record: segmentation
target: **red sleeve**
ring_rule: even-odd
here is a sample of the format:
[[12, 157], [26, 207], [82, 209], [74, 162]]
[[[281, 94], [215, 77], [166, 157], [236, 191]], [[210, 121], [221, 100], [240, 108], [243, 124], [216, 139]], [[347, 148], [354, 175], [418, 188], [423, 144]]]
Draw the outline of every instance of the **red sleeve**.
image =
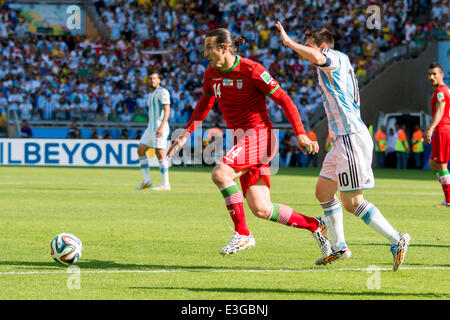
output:
[[278, 83], [261, 64], [257, 64], [252, 73], [252, 79], [257, 89], [265, 95], [268, 96], [275, 102], [281, 106], [288, 120], [293, 128], [296, 135], [306, 134], [300, 115], [297, 108], [291, 99]]
[[260, 64], [256, 64], [255, 68], [253, 69], [252, 76], [252, 80], [257, 89], [265, 95], [267, 96], [274, 92], [279, 86], [278, 82], [274, 79], [264, 67]]
[[190, 119], [187, 124], [185, 128], [188, 134], [192, 133], [197, 127], [199, 123], [203, 122], [209, 112], [214, 104], [215, 97], [212, 91], [209, 79], [211, 78], [211, 71], [209, 65], [206, 70], [204, 75], [203, 86], [203, 92], [200, 99], [197, 104]]
[[210, 85], [210, 80], [212, 77], [211, 72], [211, 68], [209, 65], [205, 71], [203, 82], [203, 95], [210, 97], [214, 95], [211, 84]]
[[203, 122], [209, 112], [213, 106], [214, 104], [215, 97], [213, 96], [207, 96], [203, 93], [195, 108], [192, 115], [185, 128], [189, 133], [192, 133], [197, 127], [201, 122]]
[[278, 87], [273, 93], [268, 96], [276, 103], [281, 106], [289, 122], [293, 128], [296, 136], [306, 134], [300, 115], [296, 106], [292, 100], [282, 88]]

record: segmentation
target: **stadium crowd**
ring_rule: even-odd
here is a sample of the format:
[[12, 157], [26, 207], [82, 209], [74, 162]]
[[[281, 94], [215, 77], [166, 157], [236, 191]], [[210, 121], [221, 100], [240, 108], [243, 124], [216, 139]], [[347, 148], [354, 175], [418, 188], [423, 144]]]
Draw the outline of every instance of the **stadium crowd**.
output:
[[[39, 35], [29, 32], [27, 23], [21, 15], [21, 5], [12, 0], [5, 0], [0, 9], [0, 113], [17, 112], [21, 120], [77, 120], [95, 122], [146, 122], [146, 110], [147, 78], [152, 71], [161, 73], [162, 83], [171, 92], [172, 108], [170, 123], [182, 123], [188, 120], [201, 93], [203, 74], [208, 62], [202, 55], [204, 35], [211, 29], [221, 26], [246, 39], [246, 43], [240, 47], [239, 54], [262, 63], [290, 94], [304, 119], [320, 107], [322, 102], [316, 81], [314, 68], [282, 45], [278, 32], [273, 27], [276, 20], [283, 21], [289, 35], [297, 41], [306, 28], [329, 27], [336, 38], [335, 48], [349, 54], [360, 81], [381, 64], [383, 53], [400, 44], [416, 46], [432, 35], [449, 35], [448, 1], [424, 0], [381, 1], [329, 0], [285, 1], [279, 4], [271, 0], [202, 1], [90, 0], [108, 32], [93, 40], [83, 36], [59, 36]], [[366, 28], [366, 8], [372, 4], [380, 5], [383, 15], [381, 28], [372, 30]], [[268, 99], [270, 115], [274, 122], [287, 122], [282, 110]], [[223, 122], [217, 103], [206, 119], [213, 124]], [[432, 16], [424, 24], [414, 24], [414, 18], [427, 12]]]

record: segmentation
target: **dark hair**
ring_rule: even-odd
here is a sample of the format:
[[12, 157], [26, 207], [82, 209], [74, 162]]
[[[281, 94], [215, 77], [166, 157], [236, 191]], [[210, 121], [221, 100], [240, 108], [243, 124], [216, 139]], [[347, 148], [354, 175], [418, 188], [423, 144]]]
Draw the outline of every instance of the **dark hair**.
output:
[[226, 44], [230, 46], [231, 52], [234, 55], [238, 47], [242, 45], [246, 42], [244, 38], [241, 37], [235, 38], [229, 30], [224, 28], [218, 28], [208, 32], [205, 37], [216, 37], [215, 39], [215, 43], [217, 47], [221, 47], [222, 44]]
[[443, 68], [442, 65], [437, 62], [433, 62], [429, 65], [429, 69], [439, 68], [441, 71], [442, 72], [443, 72]]
[[319, 47], [322, 43], [326, 43], [329, 48], [333, 49], [334, 47], [334, 40], [332, 35], [330, 31], [326, 28], [320, 28], [311, 31], [307, 30], [304, 37], [305, 41], [311, 38], [313, 39], [314, 43]]

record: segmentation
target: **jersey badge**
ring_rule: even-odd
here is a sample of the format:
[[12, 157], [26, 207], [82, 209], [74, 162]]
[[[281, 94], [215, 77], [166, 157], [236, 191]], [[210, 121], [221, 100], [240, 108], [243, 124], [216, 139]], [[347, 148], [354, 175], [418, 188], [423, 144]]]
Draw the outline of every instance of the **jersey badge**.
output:
[[223, 86], [233, 86], [233, 79], [223, 79]]
[[264, 81], [267, 84], [269, 84], [272, 79], [272, 78], [268, 72], [266, 71], [264, 71], [260, 76]]

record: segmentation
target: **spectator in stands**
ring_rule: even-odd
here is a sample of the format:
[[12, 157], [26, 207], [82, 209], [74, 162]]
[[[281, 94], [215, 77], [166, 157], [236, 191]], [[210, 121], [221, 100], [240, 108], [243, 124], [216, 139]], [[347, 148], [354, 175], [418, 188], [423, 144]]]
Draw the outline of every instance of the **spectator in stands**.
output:
[[110, 114], [108, 116], [108, 121], [112, 122], [116, 122], [120, 121], [120, 119], [116, 109], [112, 109]]
[[103, 134], [102, 139], [112, 139], [112, 137], [108, 130], [104, 130]]
[[133, 122], [138, 122], [143, 123], [147, 122], [147, 116], [144, 115], [144, 110], [143, 108], [139, 108], [137, 113], [136, 114], [133, 119]]
[[128, 132], [129, 131], [125, 128], [123, 129], [122, 129], [120, 134], [119, 139], [129, 139]]
[[91, 133], [89, 137], [89, 139], [99, 139], [100, 137], [97, 132], [97, 129], [96, 128], [92, 128]]
[[94, 121], [97, 122], [106, 122], [108, 121], [108, 117], [107, 116], [104, 112], [103, 109], [101, 109], [95, 114], [95, 118]]
[[395, 149], [397, 140], [397, 136], [393, 128], [390, 128], [388, 133], [387, 144], [387, 154], [386, 156], [385, 167], [391, 168], [395, 168], [397, 163], [397, 157]]
[[409, 153], [410, 151], [407, 134], [406, 133], [406, 125], [404, 124], [403, 123], [400, 127], [396, 122], [395, 127], [397, 138], [395, 150], [397, 155], [397, 169], [407, 169]]
[[41, 120], [41, 116], [38, 109], [36, 108], [34, 108], [33, 111], [31, 120]]
[[81, 132], [78, 127], [77, 121], [76, 120], [72, 120], [71, 125], [68, 131], [68, 138], [71, 139], [80, 139], [81, 137]]
[[21, 126], [20, 137], [23, 138], [33, 138], [32, 130], [31, 129], [26, 120], [22, 120], [21, 122]]
[[119, 117], [119, 120], [122, 122], [131, 122], [133, 119], [133, 114], [130, 113], [126, 107], [125, 107], [121, 110], [123, 110]]
[[3, 109], [3, 112], [6, 114], [5, 110], [6, 111], [8, 107], [8, 100], [5, 96], [5, 95], [4, 91], [0, 90], [0, 109]]
[[68, 119], [69, 109], [70, 108], [68, 102], [63, 98], [65, 97], [60, 97], [57, 104], [55, 104], [54, 109], [55, 120], [66, 120]]
[[6, 132], [7, 124], [7, 118], [3, 108], [1, 106], [0, 109], [0, 132]]
[[[317, 153], [315, 154], [308, 153], [307, 158], [306, 165], [305, 165], [307, 168], [312, 161], [312, 167], [316, 168], [318, 164], [318, 155]], [[308, 132], [307, 134], [308, 138], [312, 141], [318, 141], [315, 128], [311, 128]]]
[[23, 120], [31, 120], [33, 111], [33, 106], [31, 102], [31, 95], [28, 93], [25, 98], [20, 104], [19, 106], [20, 114], [20, 118]]
[[[270, 112], [270, 117], [272, 121], [276, 123], [280, 123], [283, 122], [283, 113], [281, 109], [277, 104], [271, 103]], [[272, 101], [271, 99], [270, 101]]]
[[14, 87], [11, 89], [11, 93], [8, 98], [8, 111], [10, 112], [12, 111], [18, 113], [20, 104], [23, 102], [23, 96], [20, 92], [20, 90], [18, 87]]
[[138, 140], [140, 140], [142, 136], [142, 130], [140, 129], [138, 129], [133, 139]]
[[292, 130], [288, 130], [285, 134], [281, 142], [280, 152], [281, 158], [281, 164], [285, 167], [286, 167], [290, 166], [292, 157], [296, 148], [296, 138]]
[[89, 95], [88, 100], [85, 104], [84, 109], [84, 119], [87, 121], [93, 121], [95, 120], [96, 112], [97, 114], [98, 104], [96, 99], [93, 95]]

